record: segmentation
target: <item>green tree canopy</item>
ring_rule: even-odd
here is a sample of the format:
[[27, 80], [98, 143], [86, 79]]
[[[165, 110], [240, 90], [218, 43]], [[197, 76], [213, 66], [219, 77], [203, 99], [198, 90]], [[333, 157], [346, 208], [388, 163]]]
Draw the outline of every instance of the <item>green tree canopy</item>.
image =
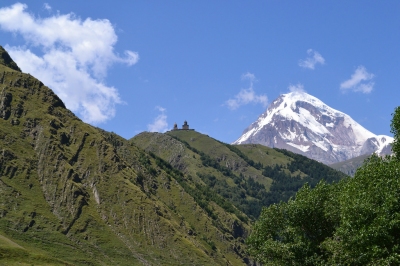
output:
[[391, 126], [395, 141], [392, 147], [396, 156], [382, 158], [375, 155], [371, 156], [356, 173], [354, 178], [349, 178], [333, 184], [329, 185], [322, 181], [312, 190], [307, 184], [297, 193], [294, 199], [264, 208], [247, 241], [250, 253], [256, 260], [268, 265], [400, 265], [400, 150], [399, 138], [400, 130], [400, 108], [396, 108]]
[[397, 158], [400, 159], [400, 107], [397, 107], [394, 112], [391, 124], [391, 131], [394, 135], [394, 141], [392, 145], [392, 150]]

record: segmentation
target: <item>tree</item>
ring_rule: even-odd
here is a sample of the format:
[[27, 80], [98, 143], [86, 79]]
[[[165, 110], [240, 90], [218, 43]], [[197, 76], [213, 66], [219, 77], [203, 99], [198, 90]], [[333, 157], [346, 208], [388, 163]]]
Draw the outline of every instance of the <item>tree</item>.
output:
[[394, 114], [392, 114], [393, 116], [391, 123], [391, 133], [395, 134], [394, 135], [394, 141], [392, 145], [392, 150], [397, 158], [400, 159], [400, 107], [397, 107], [395, 110]]
[[329, 251], [331, 264], [360, 265], [400, 265], [400, 166], [399, 162], [396, 158], [392, 157], [381, 158], [373, 154], [356, 173], [354, 179], [349, 180], [341, 189], [339, 196], [340, 218], [340, 223], [335, 232], [334, 237], [326, 240], [324, 244], [325, 248]]
[[286, 203], [282, 202], [263, 209], [259, 219], [253, 228], [253, 232], [247, 240], [249, 251], [257, 260], [267, 265], [313, 265], [322, 263], [327, 255], [327, 251], [323, 248], [322, 244], [325, 239], [333, 236], [334, 230], [339, 220], [337, 213], [331, 206], [336, 206], [336, 202], [339, 185], [329, 185], [322, 181], [312, 190], [307, 184], [297, 192], [295, 199], [291, 199]]
[[297, 193], [294, 199], [290, 199], [287, 203], [276, 204], [263, 209], [259, 219], [253, 227], [253, 231], [247, 240], [249, 252], [257, 260], [267, 265], [400, 265], [400, 118], [400, 108], [396, 108], [391, 125], [395, 140], [392, 147], [395, 155], [382, 158], [375, 155], [366, 160], [361, 168], [357, 170], [354, 178], [349, 178], [331, 185], [321, 182], [312, 190], [307, 184]]

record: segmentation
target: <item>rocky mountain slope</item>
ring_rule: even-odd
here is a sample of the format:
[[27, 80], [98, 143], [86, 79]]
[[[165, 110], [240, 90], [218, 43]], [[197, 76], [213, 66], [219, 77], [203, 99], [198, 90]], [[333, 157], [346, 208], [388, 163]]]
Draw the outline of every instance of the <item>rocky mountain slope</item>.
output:
[[[226, 211], [201, 192], [195, 193], [195, 183], [169, 164], [137, 147], [120, 137], [84, 123], [65, 107], [62, 101], [48, 88], [38, 80], [28, 74], [21, 73], [4, 49], [0, 47], [1, 58], [0, 63], [0, 264], [5, 265], [217, 265], [244, 265], [249, 263], [245, 250], [244, 239], [250, 228], [250, 221], [236, 216], [247, 217], [232, 206], [232, 212]], [[204, 199], [201, 203], [198, 195]]]
[[390, 144], [393, 140], [392, 137], [381, 135], [375, 135], [356, 122], [349, 116], [328, 106], [318, 99], [304, 92], [292, 92], [287, 94], [282, 95], [271, 103], [267, 110], [253, 123], [244, 131], [241, 137], [234, 142], [234, 144], [258, 143], [270, 147], [275, 147], [292, 151], [327, 164], [331, 164], [347, 160], [362, 155], [375, 153], [382, 155], [391, 153], [391, 148]]
[[84, 123], [65, 107], [59, 97], [37, 79], [22, 72], [0, 45], [0, 265], [251, 265], [253, 261], [247, 256], [245, 240], [249, 233], [254, 219], [258, 217], [261, 207], [290, 198], [305, 181], [314, 184], [320, 180], [336, 181], [346, 176], [322, 164], [299, 155], [258, 145], [228, 145], [193, 131], [176, 131], [165, 134], [153, 133], [143, 133], [129, 140]]

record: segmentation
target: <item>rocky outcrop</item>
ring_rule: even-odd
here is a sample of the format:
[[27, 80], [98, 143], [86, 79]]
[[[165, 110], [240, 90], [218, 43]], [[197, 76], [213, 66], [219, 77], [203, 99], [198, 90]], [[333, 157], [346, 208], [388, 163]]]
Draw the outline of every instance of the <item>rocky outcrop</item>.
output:
[[7, 87], [4, 87], [1, 92], [0, 95], [0, 117], [6, 120], [10, 117], [11, 113], [11, 108], [12, 94], [8, 92], [7, 91]]

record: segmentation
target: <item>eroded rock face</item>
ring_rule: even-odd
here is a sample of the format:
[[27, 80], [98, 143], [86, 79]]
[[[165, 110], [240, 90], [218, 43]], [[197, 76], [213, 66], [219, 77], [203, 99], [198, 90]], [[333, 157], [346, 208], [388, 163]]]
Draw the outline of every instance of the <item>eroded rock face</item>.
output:
[[7, 87], [4, 87], [0, 94], [0, 117], [6, 120], [10, 117], [11, 113], [11, 109], [12, 95], [10, 92], [7, 92]]
[[[63, 226], [62, 232], [66, 234], [81, 214], [83, 206], [87, 205], [89, 200], [89, 194], [82, 185], [79, 175], [83, 169], [73, 169], [69, 163], [65, 160], [67, 155], [60, 151], [57, 146], [57, 142], [47, 138], [41, 130], [38, 137], [35, 148], [38, 159], [37, 171], [40, 183], [42, 187], [44, 197], [51, 207], [52, 212], [61, 220], [62, 228]], [[50, 165], [55, 167], [49, 167]]]
[[393, 138], [386, 136], [378, 136], [370, 132], [364, 128], [347, 115], [328, 106], [316, 98], [306, 93], [298, 92], [291, 92], [293, 93], [284, 94], [274, 101], [262, 115], [244, 131], [242, 135], [234, 144], [243, 144], [250, 143], [285, 149], [298, 153], [327, 164], [330, 164], [346, 160], [365, 154], [372, 154], [374, 151], [381, 155], [387, 154]]
[[[248, 230], [249, 225], [238, 221], [233, 231], [229, 231], [232, 215], [221, 211], [216, 223], [180, 185], [171, 174], [158, 167], [155, 158], [119, 137], [84, 123], [65, 107], [61, 99], [39, 81], [29, 75], [10, 70], [0, 73], [0, 205], [1, 231], [10, 230], [25, 240], [34, 235], [34, 245], [43, 241], [45, 249], [53, 244], [54, 239], [61, 240], [63, 247], [84, 256], [91, 264], [118, 265], [157, 265], [161, 261], [176, 266], [183, 258], [193, 265], [242, 265], [246, 257], [242, 236], [239, 229]], [[183, 171], [185, 166], [182, 162], [178, 148], [171, 163]], [[0, 66], [5, 59], [11, 66], [12, 62], [1, 54]], [[237, 246], [237, 252], [230, 249], [231, 245]], [[71, 255], [61, 259], [69, 261]], [[236, 239], [231, 234], [238, 234]], [[112, 243], [112, 249], [107, 242]], [[83, 263], [79, 261], [70, 264]]]

